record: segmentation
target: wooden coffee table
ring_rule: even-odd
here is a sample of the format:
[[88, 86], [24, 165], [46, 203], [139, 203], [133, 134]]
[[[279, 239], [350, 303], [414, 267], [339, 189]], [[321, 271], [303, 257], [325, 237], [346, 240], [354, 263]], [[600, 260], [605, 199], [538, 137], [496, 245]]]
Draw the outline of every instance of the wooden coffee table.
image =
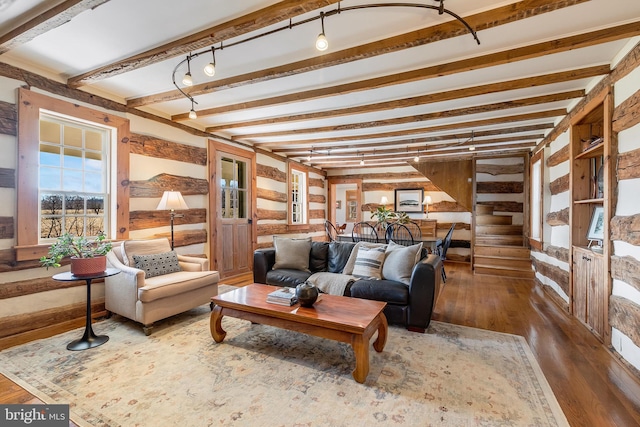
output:
[[377, 301], [322, 294], [321, 298], [310, 308], [301, 307], [299, 304], [289, 307], [265, 302], [268, 294], [279, 287], [260, 284], [252, 284], [223, 294], [212, 297], [212, 301], [215, 306], [210, 317], [210, 330], [213, 338], [218, 344], [224, 340], [226, 333], [222, 328], [221, 323], [223, 316], [229, 316], [334, 340], [351, 344], [354, 351], [356, 366], [353, 372], [354, 379], [360, 383], [364, 383], [369, 371], [369, 342], [375, 331], [379, 332], [373, 346], [376, 351], [381, 352], [386, 344], [388, 325], [383, 310], [387, 303]]

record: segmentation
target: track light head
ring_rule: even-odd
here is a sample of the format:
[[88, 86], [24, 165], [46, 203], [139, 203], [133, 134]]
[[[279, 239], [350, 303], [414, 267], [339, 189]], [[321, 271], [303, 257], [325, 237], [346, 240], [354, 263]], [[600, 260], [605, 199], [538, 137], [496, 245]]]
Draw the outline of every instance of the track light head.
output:
[[420, 158], [417, 154], [414, 158], [414, 162], [418, 163], [420, 160]]
[[194, 108], [194, 101], [195, 100], [191, 99], [192, 105], [192, 107], [188, 115], [189, 119], [197, 119], [197, 114]]
[[215, 75], [215, 67], [216, 63], [215, 58], [215, 48], [212, 47], [212, 52], [213, 58], [212, 62], [208, 63], [204, 68], [204, 72], [207, 76], [212, 77]]
[[316, 44], [315, 45], [317, 50], [322, 51], [324, 51], [328, 49], [328, 41], [324, 33], [320, 33], [317, 38], [316, 40]]
[[186, 86], [192, 86], [193, 84], [193, 80], [190, 72], [187, 72], [184, 76], [182, 80], [182, 83]]

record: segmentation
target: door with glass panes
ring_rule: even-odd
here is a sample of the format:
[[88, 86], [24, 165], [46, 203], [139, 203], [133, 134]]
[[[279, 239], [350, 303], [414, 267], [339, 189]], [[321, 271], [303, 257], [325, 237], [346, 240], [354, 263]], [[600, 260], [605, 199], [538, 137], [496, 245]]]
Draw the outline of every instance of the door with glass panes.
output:
[[218, 259], [218, 270], [222, 278], [249, 272], [251, 268], [252, 245], [250, 213], [251, 195], [250, 174], [251, 160], [240, 156], [219, 152], [218, 161], [217, 217], [217, 244], [216, 251]]

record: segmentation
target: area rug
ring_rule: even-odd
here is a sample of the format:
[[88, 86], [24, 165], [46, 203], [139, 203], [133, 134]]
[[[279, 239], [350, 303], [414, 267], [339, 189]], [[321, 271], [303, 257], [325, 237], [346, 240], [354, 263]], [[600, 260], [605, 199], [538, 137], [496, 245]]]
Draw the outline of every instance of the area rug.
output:
[[108, 334], [110, 341], [91, 350], [73, 352], [66, 350], [66, 344], [82, 335], [82, 329], [0, 351], [0, 372], [47, 403], [71, 404], [71, 419], [80, 426], [460, 426], [569, 426], [525, 339], [521, 337], [432, 321], [426, 334], [413, 333], [399, 327], [390, 327], [386, 346], [381, 354], [371, 349], [369, 374], [364, 384], [355, 383], [351, 373], [356, 363], [351, 347], [346, 344], [226, 317], [222, 321], [228, 337], [217, 345], [209, 334], [209, 307], [203, 306], [158, 323], [151, 336], [145, 336], [140, 326], [118, 316], [93, 325], [97, 334]]

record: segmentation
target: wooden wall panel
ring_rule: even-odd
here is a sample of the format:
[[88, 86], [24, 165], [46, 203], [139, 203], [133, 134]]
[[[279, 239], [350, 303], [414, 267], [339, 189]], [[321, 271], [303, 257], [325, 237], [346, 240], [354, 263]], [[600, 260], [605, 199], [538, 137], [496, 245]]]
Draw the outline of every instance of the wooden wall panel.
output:
[[635, 288], [636, 290], [640, 291], [640, 261], [630, 256], [621, 257], [619, 256], [611, 256], [611, 274], [614, 279], [620, 280]]
[[563, 176], [556, 179], [549, 184], [551, 195], [556, 195], [564, 192], [569, 191], [569, 174]]
[[16, 182], [15, 169], [5, 168], [0, 168], [0, 188], [16, 188]]
[[640, 346], [640, 306], [632, 301], [622, 297], [614, 295], [610, 297], [609, 308], [609, 321], [611, 326], [619, 330], [633, 341], [636, 346]]
[[550, 212], [546, 217], [546, 222], [551, 226], [569, 225], [569, 208], [565, 208], [560, 211], [554, 212]]
[[532, 258], [532, 264], [534, 265], [535, 271], [544, 276], [552, 280], [559, 285], [566, 295], [570, 295], [569, 288], [569, 272], [551, 264]]
[[638, 149], [623, 153], [618, 155], [618, 166], [617, 173], [618, 179], [622, 180], [640, 178], [640, 149]]
[[209, 188], [208, 180], [174, 175], [164, 173], [155, 176], [147, 180], [131, 181], [129, 185], [130, 191], [130, 197], [134, 198], [141, 197], [162, 197], [164, 191], [168, 189], [179, 191], [184, 195], [203, 195], [208, 194]]
[[524, 187], [524, 183], [515, 181], [509, 182], [503, 182], [498, 181], [494, 182], [476, 182], [476, 192], [479, 194], [516, 194], [523, 193]]
[[553, 167], [561, 164], [564, 162], [568, 161], [570, 157], [569, 144], [568, 144], [553, 154], [548, 157], [547, 162], [547, 167]]
[[612, 120], [613, 130], [616, 134], [637, 124], [640, 123], [640, 90], [638, 90], [630, 97], [621, 103], [614, 111]]
[[281, 202], [286, 203], [287, 201], [287, 195], [284, 193], [276, 191], [261, 188], [257, 188], [257, 198], [273, 201]]
[[14, 235], [14, 217], [0, 217], [0, 239], [13, 239]]
[[637, 214], [629, 216], [615, 216], [611, 221], [611, 239], [623, 241], [636, 246], [640, 246], [640, 214]]
[[154, 137], [135, 134], [131, 134], [130, 145], [130, 153], [143, 155], [158, 158], [178, 161], [200, 165], [207, 165], [207, 149], [170, 141]]
[[501, 165], [495, 164], [478, 163], [476, 166], [476, 173], [484, 173], [496, 176], [498, 175], [513, 174], [520, 174], [524, 173], [524, 164], [511, 164]]
[[286, 183], [287, 181], [287, 176], [285, 172], [277, 168], [261, 164], [256, 164], [256, 173], [258, 177], [268, 178], [276, 181]]
[[8, 102], [0, 101], [0, 134], [10, 135], [15, 136], [17, 135], [17, 110], [16, 105]]
[[[170, 223], [170, 215], [169, 211], [161, 210], [149, 210], [145, 211], [130, 211], [130, 230], [138, 230], [159, 227], [168, 226]], [[174, 225], [207, 223], [207, 214], [206, 209], [202, 208], [198, 209], [190, 209], [175, 212], [179, 215], [174, 218]]]

